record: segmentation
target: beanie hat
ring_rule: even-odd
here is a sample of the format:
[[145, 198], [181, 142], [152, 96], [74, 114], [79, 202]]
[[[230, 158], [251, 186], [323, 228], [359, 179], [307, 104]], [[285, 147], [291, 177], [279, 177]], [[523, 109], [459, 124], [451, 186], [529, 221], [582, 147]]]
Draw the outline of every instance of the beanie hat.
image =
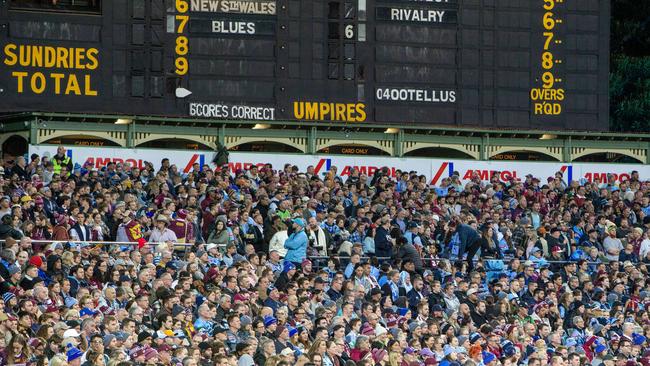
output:
[[483, 364], [486, 365], [487, 365], [492, 362], [496, 359], [496, 357], [493, 353], [484, 351], [482, 354]]
[[379, 327], [376, 330], [376, 334], [378, 337], [388, 333], [387, 329], [381, 326], [377, 326]]
[[641, 345], [646, 342], [646, 337], [642, 335], [635, 333], [633, 333], [632, 336], [633, 344], [639, 346], [637, 345]]
[[3, 295], [3, 299], [5, 304], [9, 304], [8, 303], [11, 299], [16, 297], [14, 293], [10, 292], [8, 292]]
[[13, 264], [9, 266], [8, 271], [10, 276], [17, 273], [21, 272], [21, 271], [20, 267], [14, 264]]
[[367, 323], [363, 325], [363, 326], [361, 329], [361, 334], [365, 336], [375, 335], [374, 334], [374, 329]]
[[112, 334], [108, 334], [104, 336], [103, 341], [105, 347], [107, 347], [109, 346], [111, 341], [117, 338]]
[[515, 355], [516, 354], [516, 350], [514, 346], [511, 345], [503, 348], [503, 355], [506, 357], [511, 357]]
[[298, 333], [298, 330], [296, 328], [289, 326], [286, 327], [289, 333], [289, 337], [292, 337]]
[[30, 258], [29, 263], [30, 264], [40, 268], [42, 266], [43, 262], [43, 260], [41, 256], [35, 255]]
[[75, 347], [71, 347], [71, 348], [67, 350], [66, 354], [67, 358], [67, 362], [71, 362], [74, 360], [83, 356], [83, 352], [82, 352], [78, 349]]
[[296, 268], [294, 264], [292, 262], [288, 261], [284, 261], [283, 266], [283, 272], [288, 272]]
[[64, 301], [65, 301], [65, 305], [67, 308], [71, 308], [76, 304], [79, 302], [75, 299], [77, 298], [72, 297], [68, 296], [70, 297], [66, 297]]
[[265, 316], [264, 319], [264, 326], [267, 327], [273, 324], [277, 323], [277, 319], [275, 317], [271, 316]]
[[387, 351], [383, 349], [374, 349], [371, 351], [372, 359], [373, 359], [375, 363], [380, 363], [381, 360], [387, 355]]

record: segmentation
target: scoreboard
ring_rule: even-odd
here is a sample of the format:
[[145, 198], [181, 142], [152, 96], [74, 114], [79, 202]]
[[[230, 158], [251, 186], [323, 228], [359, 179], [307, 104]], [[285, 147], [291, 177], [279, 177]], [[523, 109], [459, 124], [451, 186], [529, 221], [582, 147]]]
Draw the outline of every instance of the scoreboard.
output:
[[19, 1], [6, 1], [0, 11], [0, 108], [4, 111], [40, 111], [136, 114], [227, 120], [325, 122], [347, 123], [352, 125], [441, 126], [555, 130], [606, 130], [608, 126], [609, 0], [118, 0], [104, 1], [97, 12], [75, 13], [46, 9], [21, 9]]

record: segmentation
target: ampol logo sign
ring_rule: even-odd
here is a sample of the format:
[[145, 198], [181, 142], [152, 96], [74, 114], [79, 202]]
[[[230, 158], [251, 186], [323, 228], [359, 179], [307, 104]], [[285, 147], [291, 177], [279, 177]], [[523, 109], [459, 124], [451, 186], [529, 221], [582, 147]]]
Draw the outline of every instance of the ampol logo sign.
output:
[[[391, 177], [395, 177], [396, 171], [414, 171], [425, 176], [431, 185], [439, 185], [443, 177], [451, 176], [454, 171], [459, 171], [461, 183], [466, 183], [475, 176], [484, 181], [488, 181], [496, 174], [503, 181], [522, 178], [530, 173], [544, 181], [549, 177], [553, 177], [557, 171], [561, 171], [565, 182], [582, 179], [589, 181], [598, 180], [602, 183], [607, 181], [608, 173], [618, 182], [630, 179], [631, 171], [638, 170], [641, 180], [650, 180], [650, 169], [648, 165], [634, 164], [601, 164], [579, 163], [563, 164], [555, 162], [519, 162], [455, 160], [451, 161], [439, 159], [415, 158], [399, 158], [372, 156], [337, 156], [239, 152], [231, 152], [229, 166], [231, 172], [248, 169], [254, 165], [260, 166], [269, 163], [276, 169], [281, 169], [287, 163], [296, 164], [301, 171], [306, 171], [307, 167], [313, 166], [316, 173], [320, 175], [331, 170], [334, 165], [338, 167], [337, 174], [342, 177], [349, 176], [353, 169], [357, 169], [363, 174], [372, 177], [379, 168], [389, 167]], [[147, 160], [158, 170], [163, 158], [168, 158], [171, 163], [186, 173], [192, 170], [192, 165], [198, 163], [201, 168], [206, 164], [212, 165], [209, 159], [215, 152], [207, 151], [147, 149], [102, 148], [69, 146], [66, 151], [74, 163], [83, 165], [84, 162], [92, 162], [96, 168], [101, 168], [110, 162], [121, 163], [128, 163], [132, 166], [142, 168]], [[52, 156], [56, 154], [57, 145], [30, 145], [29, 153]]]
[[200, 164], [199, 165], [199, 169], [200, 171], [202, 170], [205, 163], [205, 154], [193, 154], [183, 170], [183, 173], [188, 173], [192, 170], [192, 166], [196, 163]]
[[[104, 167], [110, 163], [128, 163], [130, 166], [135, 167], [142, 169], [144, 168], [144, 159], [127, 158], [102, 156], [85, 156], [82, 154], [78, 154], [80, 159], [76, 159], [74, 152], [79, 150], [70, 148], [66, 150], [67, 156], [71, 158], [73, 162], [78, 163], [81, 165], [89, 164], [95, 168], [100, 169]], [[79, 163], [82, 159], [84, 163]]]
[[454, 166], [453, 162], [445, 162], [441, 163], [437, 170], [434, 174], [433, 177], [430, 182], [431, 185], [436, 185], [445, 172], [447, 172], [447, 177], [451, 177], [453, 174], [454, 170]]
[[320, 158], [314, 168], [315, 175], [316, 174], [329, 172], [332, 166], [337, 166], [338, 170], [337, 174], [342, 177], [350, 176], [355, 169], [359, 171], [359, 174], [364, 174], [369, 177], [371, 177], [379, 170], [386, 166], [388, 166], [391, 178], [396, 176], [396, 172], [399, 168], [389, 166], [388, 164], [382, 165], [362, 165], [355, 161], [353, 162], [343, 162], [341, 158], [337, 161], [344, 164], [340, 167], [333, 163], [333, 159], [329, 158]]
[[332, 159], [327, 158], [323, 158], [318, 161], [318, 162], [314, 168], [314, 174], [319, 174], [323, 169], [323, 172], [328, 172], [331, 168], [332, 164]]
[[[157, 170], [160, 166], [162, 159], [166, 157], [170, 160], [170, 163], [182, 169], [185, 173], [191, 170], [194, 163], [199, 163], [202, 169], [209, 152], [166, 150], [142, 149], [106, 148], [70, 147], [66, 147], [66, 154], [72, 159], [73, 163], [83, 165], [88, 162], [98, 169], [105, 167], [109, 162], [118, 163], [127, 163], [134, 167], [142, 169], [145, 161], [151, 162]], [[38, 154], [42, 156], [54, 156], [58, 147], [54, 145], [45, 145], [39, 146], [31, 145], [29, 152]]]
[[563, 173], [563, 180], [568, 183], [569, 181], [570, 183], [573, 179], [573, 167], [570, 165], [562, 165], [559, 171]]

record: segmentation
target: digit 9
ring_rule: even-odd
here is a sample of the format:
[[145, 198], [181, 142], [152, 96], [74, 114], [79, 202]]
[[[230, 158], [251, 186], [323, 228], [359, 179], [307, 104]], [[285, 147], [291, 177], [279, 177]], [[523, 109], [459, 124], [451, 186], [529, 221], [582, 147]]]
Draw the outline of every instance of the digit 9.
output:
[[183, 75], [187, 74], [188, 70], [188, 62], [186, 58], [184, 57], [180, 57], [175, 59], [175, 66], [176, 68], [175, 73], [178, 75]]
[[549, 89], [553, 88], [555, 80], [553, 73], [547, 71], [542, 74], [542, 88], [547, 89]]

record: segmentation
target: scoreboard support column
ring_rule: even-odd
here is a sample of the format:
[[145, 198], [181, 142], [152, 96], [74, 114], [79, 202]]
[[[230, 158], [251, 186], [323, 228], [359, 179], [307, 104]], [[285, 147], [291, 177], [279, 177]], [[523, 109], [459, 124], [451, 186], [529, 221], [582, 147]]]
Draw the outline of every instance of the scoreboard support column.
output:
[[398, 157], [402, 157], [403, 155], [404, 132], [400, 129], [397, 133], [394, 134], [393, 145], [394, 143], [393, 150], [393, 156]]
[[306, 153], [309, 154], [315, 154], [317, 151], [317, 146], [316, 142], [317, 136], [317, 129], [316, 127], [312, 127], [308, 130], [306, 148]]

